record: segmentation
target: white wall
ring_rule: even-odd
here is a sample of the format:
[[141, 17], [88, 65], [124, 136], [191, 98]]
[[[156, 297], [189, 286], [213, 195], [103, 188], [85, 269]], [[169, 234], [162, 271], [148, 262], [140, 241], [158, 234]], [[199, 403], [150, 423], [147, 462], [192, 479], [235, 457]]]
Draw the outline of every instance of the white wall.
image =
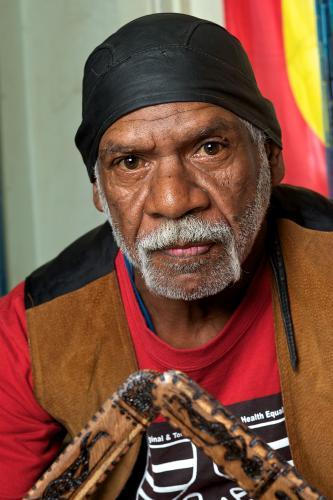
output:
[[120, 26], [134, 18], [153, 12], [166, 11], [184, 12], [222, 22], [222, 0], [18, 0], [0, 0], [0, 30], [1, 34], [0, 55], [0, 138], [1, 164], [4, 193], [5, 241], [9, 282], [11, 287], [36, 267], [53, 257], [73, 240], [103, 220], [91, 203], [91, 186], [82, 161], [73, 141], [80, 118], [82, 72], [84, 63], [91, 50]]

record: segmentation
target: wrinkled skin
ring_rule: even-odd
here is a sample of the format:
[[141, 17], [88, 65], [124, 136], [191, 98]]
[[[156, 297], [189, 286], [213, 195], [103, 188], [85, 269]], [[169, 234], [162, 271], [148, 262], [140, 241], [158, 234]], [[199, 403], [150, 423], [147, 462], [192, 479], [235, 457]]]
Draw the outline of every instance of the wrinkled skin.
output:
[[[113, 219], [135, 261], [136, 241], [157, 228], [167, 219], [177, 220], [189, 214], [208, 222], [224, 221], [229, 225], [236, 240], [240, 234], [239, 219], [254, 199], [257, 187], [259, 167], [257, 148], [253, 143], [247, 130], [231, 112], [215, 105], [203, 103], [173, 103], [147, 107], [131, 113], [117, 120], [104, 134], [100, 142], [99, 153], [100, 181]], [[193, 347], [202, 344], [216, 335], [237, 306], [264, 252], [265, 223], [256, 238], [241, 258], [247, 273], [237, 286], [223, 290], [217, 295], [188, 303], [157, 296], [148, 289], [140, 273], [136, 272], [136, 284], [152, 316], [158, 335], [175, 347]], [[203, 264], [196, 272], [173, 275], [179, 286], [190, 291], [197, 287], [222, 251], [221, 245], [208, 242], [197, 242], [191, 249], [183, 248], [180, 241], [177, 247], [154, 252], [152, 258], [154, 265], [163, 270], [176, 259], [189, 262], [199, 258]], [[279, 148], [270, 142], [265, 146], [270, 165], [272, 186], [279, 183], [283, 175], [283, 171]], [[95, 185], [93, 202], [101, 212], [103, 207]], [[170, 333], [177, 321], [177, 340]]]

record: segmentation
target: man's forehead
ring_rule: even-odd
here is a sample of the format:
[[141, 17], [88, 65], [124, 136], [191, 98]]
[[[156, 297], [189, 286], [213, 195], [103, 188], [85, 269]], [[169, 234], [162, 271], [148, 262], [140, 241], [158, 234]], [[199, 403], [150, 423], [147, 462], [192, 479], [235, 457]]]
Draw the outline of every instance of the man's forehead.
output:
[[240, 123], [239, 118], [231, 112], [219, 106], [210, 103], [194, 102], [175, 102], [145, 107], [130, 113], [122, 117], [112, 124], [106, 131], [102, 137], [100, 143], [100, 151], [106, 147], [109, 142], [112, 142], [112, 138], [119, 139], [133, 136], [134, 140], [137, 135], [145, 134], [149, 130], [153, 132], [170, 127], [176, 126], [181, 127], [182, 132], [192, 132], [198, 134], [202, 133], [203, 135], [211, 129], [211, 131], [220, 129], [226, 131], [238, 128]]

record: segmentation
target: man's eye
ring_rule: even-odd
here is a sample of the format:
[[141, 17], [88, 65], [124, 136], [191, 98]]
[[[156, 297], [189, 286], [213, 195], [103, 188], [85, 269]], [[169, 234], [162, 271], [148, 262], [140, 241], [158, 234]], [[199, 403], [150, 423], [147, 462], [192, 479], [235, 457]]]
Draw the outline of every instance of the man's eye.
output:
[[121, 158], [120, 158], [116, 160], [116, 164], [121, 165], [122, 165], [128, 169], [133, 169], [137, 168], [138, 165], [140, 160], [139, 159], [137, 156], [133, 155], [128, 155], [128, 156]]
[[202, 149], [207, 155], [211, 155], [211, 156], [215, 155], [219, 153], [223, 147], [224, 146], [220, 143], [215, 141], [205, 143], [202, 147]]

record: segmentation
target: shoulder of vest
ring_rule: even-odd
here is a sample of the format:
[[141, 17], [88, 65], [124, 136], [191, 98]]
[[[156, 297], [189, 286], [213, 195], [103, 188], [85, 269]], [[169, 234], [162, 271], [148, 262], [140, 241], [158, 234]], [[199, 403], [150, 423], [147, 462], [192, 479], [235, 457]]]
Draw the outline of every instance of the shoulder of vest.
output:
[[75, 241], [66, 248], [55, 258], [36, 270], [25, 279], [25, 307], [28, 309], [40, 305], [69, 292], [72, 292], [109, 273], [114, 270], [114, 262], [118, 249], [113, 237], [111, 228], [108, 222], [90, 231]]
[[279, 185], [273, 189], [270, 208], [275, 218], [286, 218], [305, 228], [320, 231], [333, 231], [333, 202], [327, 198], [315, 192], [308, 189], [286, 185]]

